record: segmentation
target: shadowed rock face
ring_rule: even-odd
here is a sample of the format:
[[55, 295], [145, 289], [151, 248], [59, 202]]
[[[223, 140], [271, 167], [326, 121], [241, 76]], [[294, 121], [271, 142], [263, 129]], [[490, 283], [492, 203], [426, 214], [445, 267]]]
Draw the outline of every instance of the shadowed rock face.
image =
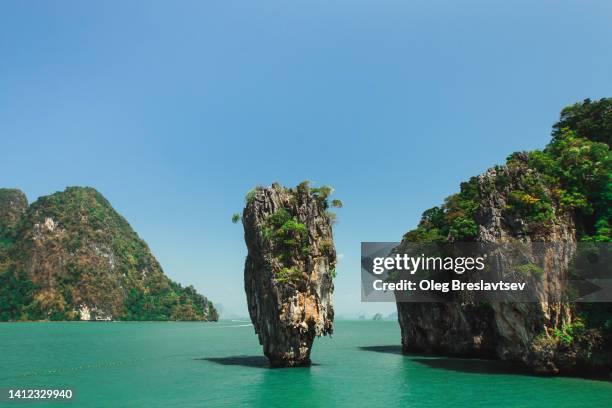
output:
[[333, 282], [332, 278], [335, 273], [336, 254], [332, 239], [332, 221], [327, 211], [327, 193], [301, 185], [294, 189], [288, 189], [275, 184], [268, 188], [259, 187], [249, 193], [243, 215], [243, 222], [248, 254], [245, 264], [245, 287], [250, 317], [272, 367], [310, 366], [310, 352], [315, 337], [332, 333], [334, 313], [332, 303]]

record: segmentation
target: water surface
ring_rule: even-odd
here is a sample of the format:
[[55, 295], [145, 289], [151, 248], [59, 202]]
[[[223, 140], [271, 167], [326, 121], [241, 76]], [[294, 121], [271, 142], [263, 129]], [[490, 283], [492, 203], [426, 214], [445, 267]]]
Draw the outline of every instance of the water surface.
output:
[[[612, 382], [569, 378], [548, 378], [516, 374], [497, 362], [401, 355], [399, 351], [399, 328], [395, 321], [336, 321], [336, 334], [331, 338], [320, 338], [315, 341], [312, 358], [315, 365], [309, 368], [285, 369], [268, 369], [252, 327], [247, 322], [225, 321], [216, 323], [0, 323], [0, 387], [69, 387], [75, 389], [75, 401], [56, 406], [117, 407], [129, 406], [168, 407], [246, 406], [286, 407], [290, 406], [387, 407], [612, 407]], [[36, 402], [24, 406], [43, 406]]]

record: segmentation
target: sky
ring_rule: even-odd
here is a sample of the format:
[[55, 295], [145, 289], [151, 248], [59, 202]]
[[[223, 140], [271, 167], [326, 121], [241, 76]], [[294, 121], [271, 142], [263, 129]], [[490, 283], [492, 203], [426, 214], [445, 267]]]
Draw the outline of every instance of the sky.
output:
[[337, 316], [394, 312], [395, 304], [360, 302], [360, 241], [396, 241], [417, 224], [421, 213], [458, 190], [459, 183], [501, 162], [513, 151], [541, 148], [549, 141], [550, 129], [563, 107], [586, 98], [612, 97], [612, 1], [328, 1], [104, 1], [0, 1], [0, 186], [21, 188], [31, 201], [73, 185], [91, 186], [100, 191], [146, 241], [170, 278], [191, 285], [222, 306], [225, 314], [247, 316], [242, 274], [246, 252], [241, 225], [231, 224], [231, 214], [242, 211], [245, 193], [257, 184], [268, 185], [275, 181], [291, 187], [304, 180], [331, 185], [343, 203], [334, 232], [339, 261], [334, 298]]

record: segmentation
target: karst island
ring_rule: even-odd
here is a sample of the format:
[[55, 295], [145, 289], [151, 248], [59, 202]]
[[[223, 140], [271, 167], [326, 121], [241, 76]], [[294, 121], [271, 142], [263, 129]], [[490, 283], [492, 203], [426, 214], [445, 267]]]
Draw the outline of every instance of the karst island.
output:
[[307, 366], [311, 364], [310, 355], [315, 337], [333, 333], [334, 311], [332, 303], [333, 282], [336, 272], [336, 253], [333, 241], [332, 228], [336, 215], [328, 208], [342, 206], [341, 200], [330, 200], [332, 189], [326, 186], [315, 188], [304, 182], [294, 188], [287, 188], [275, 183], [268, 187], [257, 187], [248, 193], [243, 214], [234, 216], [234, 221], [242, 220], [245, 240], [248, 251], [244, 272], [245, 287], [249, 313], [260, 343], [271, 367], [288, 367]]

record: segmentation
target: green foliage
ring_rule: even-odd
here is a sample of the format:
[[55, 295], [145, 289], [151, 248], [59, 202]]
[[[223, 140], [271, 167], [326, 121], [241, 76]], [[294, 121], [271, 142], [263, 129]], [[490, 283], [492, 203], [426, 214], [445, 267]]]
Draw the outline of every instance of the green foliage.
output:
[[135, 288], [131, 288], [126, 299], [125, 305], [128, 312], [122, 320], [139, 321], [158, 321], [177, 320], [188, 321], [217, 320], [218, 316], [217, 312], [211, 302], [203, 296], [198, 293], [193, 286], [188, 286], [184, 288], [179, 284], [171, 282], [169, 287], [161, 293], [153, 294], [147, 291], [142, 291]]
[[245, 196], [245, 202], [247, 205], [252, 203], [254, 200], [256, 196], [256, 189], [251, 189], [253, 190], [248, 191], [246, 195]]
[[[311, 242], [309, 227], [303, 221], [301, 217], [301, 209], [306, 205], [316, 205], [318, 213], [323, 209], [331, 224], [336, 216], [328, 211], [328, 198], [334, 190], [328, 186], [312, 188], [309, 181], [301, 182], [294, 190], [280, 187], [276, 182], [272, 187], [276, 189], [283, 188], [280, 196], [281, 207], [267, 217], [258, 227], [263, 238], [270, 247], [271, 255], [275, 261], [271, 263], [274, 273], [274, 282], [281, 284], [297, 285], [307, 278], [305, 271], [311, 268], [309, 257], [334, 254], [332, 239], [323, 239], [320, 243]], [[342, 206], [341, 200], [334, 200], [333, 206]], [[314, 222], [312, 228], [320, 228]], [[316, 253], [312, 252], [316, 249]], [[335, 270], [331, 273], [335, 274]]]
[[298, 222], [295, 218], [291, 218], [284, 222], [276, 231], [276, 236], [286, 245], [294, 246], [304, 241], [307, 237], [307, 229], [305, 224]]
[[595, 142], [601, 142], [610, 145], [612, 140], [612, 98], [603, 98], [597, 101], [593, 101], [586, 99], [581, 103], [577, 103], [567, 107], [562, 110], [560, 120], [553, 127], [553, 138], [555, 139], [564, 133], [564, 129], [570, 129], [576, 132], [577, 136]]
[[311, 188], [310, 190], [313, 195], [317, 197], [322, 201], [326, 201], [331, 194], [333, 194], [333, 188], [329, 186], [325, 185], [317, 188]]
[[536, 185], [531, 185], [528, 191], [516, 190], [511, 191], [508, 196], [508, 202], [506, 210], [515, 216], [519, 217], [531, 224], [545, 224], [554, 218], [554, 213], [552, 204], [549, 198], [543, 190]]
[[336, 268], [332, 268], [330, 271], [330, 277], [331, 275], [332, 279], [335, 279], [337, 277], [337, 273]]
[[562, 329], [556, 328], [553, 329], [553, 337], [559, 340], [564, 344], [569, 345], [573, 343], [576, 337], [577, 337], [584, 333], [586, 327], [583, 320], [577, 317], [574, 321], [575, 322], [563, 324]]
[[596, 221], [595, 226], [595, 233], [593, 236], [589, 237], [592, 241], [597, 242], [610, 242], [612, 239], [612, 228], [610, 227], [610, 223], [607, 218], [601, 217]]
[[420, 225], [428, 229], [432, 229], [435, 228], [440, 229], [446, 227], [445, 209], [436, 206], [427, 210], [423, 212]]
[[10, 231], [11, 230], [5, 229], [0, 226], [0, 259], [2, 256], [2, 254], [6, 252], [14, 242], [14, 239]]
[[302, 279], [303, 281], [303, 275], [299, 268], [293, 267], [288, 268], [284, 267], [275, 274], [275, 281], [278, 283], [288, 283], [294, 285], [298, 285]]
[[[530, 152], [527, 156], [529, 169], [522, 175], [520, 180], [512, 180], [507, 172], [498, 167], [494, 186], [484, 186], [502, 191], [512, 184], [521, 188], [508, 192], [507, 214], [522, 219], [530, 229], [546, 227], [554, 220], [554, 205], [576, 212], [579, 218], [579, 235], [582, 241], [610, 242], [612, 238], [612, 157], [609, 147], [612, 131], [612, 99], [604, 99], [595, 102], [587, 101], [569, 107], [563, 110], [560, 121], [554, 126], [553, 141], [542, 151]], [[405, 239], [415, 242], [434, 242], [449, 239], [467, 241], [473, 239], [478, 230], [474, 217], [479, 205], [479, 194], [476, 179], [472, 179], [466, 183], [462, 183], [460, 193], [448, 197], [442, 207], [434, 207], [424, 212], [418, 227], [405, 235]], [[525, 165], [522, 160], [524, 153], [514, 153], [508, 157], [507, 164], [509, 168]]]
[[276, 229], [278, 229], [284, 225], [288, 221], [294, 219], [286, 208], [281, 208], [269, 216], [268, 220], [267, 220], [270, 225]]
[[290, 262], [292, 256], [307, 256], [310, 252], [308, 233], [306, 225], [298, 221], [297, 217], [291, 215], [287, 208], [281, 208], [268, 217], [264, 226], [262, 226], [262, 234], [264, 238], [272, 241], [282, 253], [283, 262]]
[[[535, 152], [530, 154], [530, 165], [546, 176], [549, 183], [560, 186], [555, 190], [559, 202], [562, 207], [576, 211], [579, 222], [579, 234], [582, 241], [589, 241], [610, 242], [612, 238], [610, 231], [607, 227], [612, 219], [612, 154], [608, 144], [591, 140], [601, 140], [589, 132], [590, 138], [583, 138], [578, 136], [578, 131], [564, 127], [556, 128], [553, 140], [543, 152]], [[595, 124], [589, 124], [589, 129], [599, 127]], [[574, 123], [571, 121], [563, 121], [563, 123]]]
[[298, 192], [300, 193], [304, 193], [309, 191], [311, 182], [308, 180], [306, 180], [298, 184], [297, 189]]
[[9, 269], [0, 272], [0, 321], [36, 320], [40, 317], [34, 315], [27, 307], [33, 303], [33, 297], [36, 289], [35, 285], [31, 282], [23, 271], [17, 272]]
[[404, 238], [411, 242], [441, 242], [450, 238], [457, 241], [472, 241], [478, 232], [478, 226], [474, 218], [476, 212], [479, 206], [479, 199], [480, 195], [477, 184], [477, 179], [474, 177], [467, 182], [462, 183], [460, 189], [459, 193], [447, 197], [443, 206], [439, 207], [433, 207], [423, 212], [420, 223], [417, 228], [405, 234]]
[[456, 239], [458, 241], [466, 241], [471, 239], [476, 235], [478, 231], [478, 227], [476, 223], [473, 219], [461, 216], [453, 220], [449, 230], [449, 235]]
[[[307, 180], [298, 184], [296, 188], [287, 190], [293, 194], [290, 200], [291, 205], [298, 205], [299, 194], [310, 194], [321, 202], [324, 210], [328, 209], [330, 205], [335, 208], [343, 208], [343, 202], [338, 199], [334, 199], [329, 202], [329, 197], [333, 194], [334, 190], [331, 186], [311, 187], [311, 182]], [[276, 225], [276, 229], [285, 222], [287, 221], [288, 214], [287, 209], [281, 209], [269, 220], [268, 224]], [[262, 227], [263, 236], [269, 239], [273, 238], [275, 234], [274, 228], [268, 225]], [[245, 201], [247, 205], [253, 202], [258, 187], [247, 193]], [[336, 214], [328, 211], [324, 212], [333, 225], [336, 221]], [[272, 187], [278, 191], [284, 189], [281, 185], [273, 182]], [[231, 219], [236, 224], [236, 213]], [[288, 241], [294, 241], [290, 237]]]
[[236, 213], [235, 212], [232, 216], [231, 221], [232, 219], [232, 223], [236, 224], [237, 223], [241, 220], [241, 218], [240, 214]]
[[446, 242], [448, 236], [443, 234], [440, 229], [427, 227], [428, 226], [419, 225], [418, 227], [406, 233], [403, 238], [408, 242], [416, 243], [417, 242], [424, 242], [422, 243], [433, 242], [431, 243], [440, 242], [438, 243]]
[[[575, 208], [582, 221], [579, 233], [583, 241], [610, 241], [612, 238], [604, 225], [611, 223], [612, 215], [612, 156], [610, 150], [610, 142], [612, 138], [612, 99], [608, 98], [593, 102], [588, 99], [581, 103], [565, 108], [562, 112], [560, 121], [554, 125], [553, 140], [543, 153], [534, 156], [534, 164], [541, 171], [557, 179], [561, 185], [562, 201], [566, 206]], [[545, 154], [548, 159], [541, 159]]]
[[568, 192], [562, 189], [557, 189], [559, 197], [559, 201], [562, 207], [566, 208], [575, 209], [579, 209], [589, 213], [593, 211], [588, 200], [582, 193], [576, 192]]
[[516, 266], [515, 271], [525, 278], [529, 278], [533, 277], [538, 278], [542, 277], [545, 271], [539, 266], [532, 263], [527, 263], [525, 264]]

